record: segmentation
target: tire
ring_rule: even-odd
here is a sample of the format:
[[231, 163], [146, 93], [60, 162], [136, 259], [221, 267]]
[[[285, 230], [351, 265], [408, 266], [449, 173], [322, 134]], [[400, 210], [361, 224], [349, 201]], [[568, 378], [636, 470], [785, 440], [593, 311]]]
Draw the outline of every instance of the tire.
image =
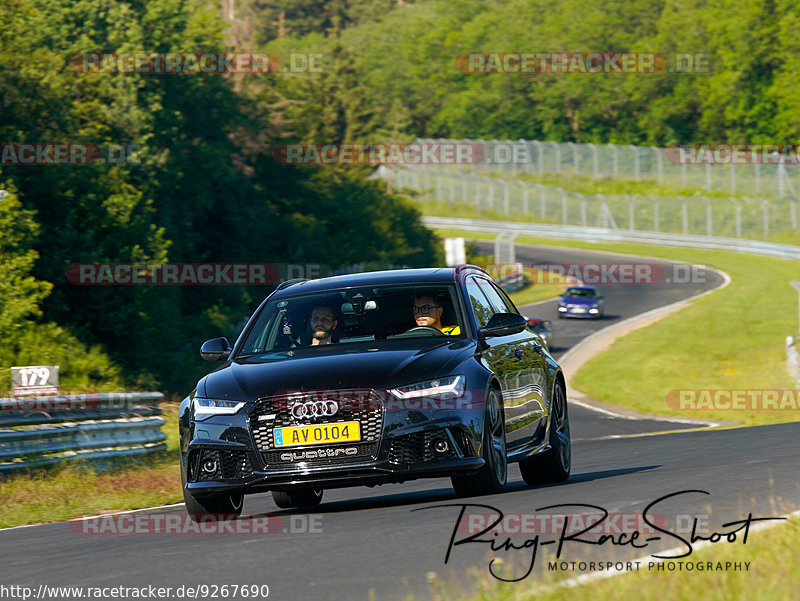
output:
[[452, 487], [458, 497], [467, 497], [498, 493], [504, 489], [507, 480], [508, 468], [506, 449], [505, 424], [504, 417], [497, 389], [491, 388], [487, 396], [486, 411], [484, 419], [482, 454], [485, 464], [477, 473], [466, 476], [451, 476]]
[[310, 489], [306, 488], [286, 491], [272, 491], [271, 494], [276, 505], [280, 508], [285, 509], [299, 507], [317, 507], [321, 502], [323, 494], [323, 490], [319, 489]]
[[563, 384], [557, 380], [553, 392], [553, 400], [550, 423], [549, 440], [551, 448], [544, 452], [519, 462], [520, 471], [526, 484], [531, 485], [564, 481], [569, 478], [571, 466], [571, 446], [567, 402]]
[[188, 490], [185, 487], [185, 478], [183, 466], [181, 463], [181, 477], [184, 501], [187, 513], [193, 521], [198, 522], [206, 515], [222, 515], [232, 517], [240, 515], [243, 508], [243, 494], [225, 494], [196, 497]]

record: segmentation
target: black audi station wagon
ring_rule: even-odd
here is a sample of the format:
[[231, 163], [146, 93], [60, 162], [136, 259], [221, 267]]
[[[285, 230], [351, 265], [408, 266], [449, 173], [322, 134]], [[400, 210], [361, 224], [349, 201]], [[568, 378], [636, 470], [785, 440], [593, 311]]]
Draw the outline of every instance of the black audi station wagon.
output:
[[240, 514], [245, 494], [270, 491], [279, 508], [319, 505], [324, 489], [399, 482], [426, 477], [449, 477], [459, 497], [499, 492], [506, 485], [508, 462], [518, 462], [526, 484], [566, 480], [570, 472], [570, 438], [565, 383], [561, 370], [538, 334], [530, 330], [510, 299], [479, 266], [464, 265], [454, 268], [396, 270], [283, 282], [257, 309], [232, 348], [224, 337], [206, 341], [200, 351], [204, 359], [224, 363], [204, 378], [180, 405], [181, 472], [187, 512], [196, 518], [208, 513]]

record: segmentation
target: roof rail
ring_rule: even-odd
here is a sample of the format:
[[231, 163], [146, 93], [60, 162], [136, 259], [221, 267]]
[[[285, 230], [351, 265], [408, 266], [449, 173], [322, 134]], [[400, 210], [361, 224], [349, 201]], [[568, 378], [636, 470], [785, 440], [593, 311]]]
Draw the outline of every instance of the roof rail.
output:
[[480, 271], [484, 273], [488, 273], [484, 268], [471, 264], [460, 264], [455, 267], [455, 272], [458, 273], [465, 270], [470, 269], [474, 269]]
[[292, 285], [302, 282], [309, 281], [309, 278], [296, 278], [290, 279], [279, 283], [275, 290], [278, 291], [286, 288]]

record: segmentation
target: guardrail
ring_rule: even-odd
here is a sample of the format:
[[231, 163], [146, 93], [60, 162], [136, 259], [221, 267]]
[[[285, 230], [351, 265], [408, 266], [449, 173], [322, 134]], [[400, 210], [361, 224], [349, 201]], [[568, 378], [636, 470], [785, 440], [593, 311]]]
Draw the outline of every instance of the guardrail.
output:
[[493, 234], [508, 233], [538, 237], [581, 240], [587, 242], [597, 241], [638, 243], [652, 245], [741, 252], [790, 259], [800, 259], [800, 246], [734, 238], [687, 235], [672, 233], [644, 232], [618, 229], [564, 225], [556, 225], [442, 217], [425, 216], [420, 219], [428, 227], [491, 233]]
[[49, 465], [70, 460], [91, 460], [140, 455], [166, 449], [165, 434], [160, 430], [165, 420], [158, 416], [161, 411], [156, 404], [165, 397], [161, 392], [111, 393], [0, 398], [0, 473]]

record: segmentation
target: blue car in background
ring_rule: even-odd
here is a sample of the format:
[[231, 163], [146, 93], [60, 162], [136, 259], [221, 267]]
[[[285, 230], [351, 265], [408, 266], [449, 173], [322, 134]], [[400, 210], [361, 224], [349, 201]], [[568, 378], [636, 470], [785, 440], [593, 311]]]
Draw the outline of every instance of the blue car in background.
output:
[[599, 318], [603, 316], [604, 312], [604, 298], [594, 286], [569, 286], [559, 299], [558, 312], [559, 318], [569, 317], [590, 318]]

